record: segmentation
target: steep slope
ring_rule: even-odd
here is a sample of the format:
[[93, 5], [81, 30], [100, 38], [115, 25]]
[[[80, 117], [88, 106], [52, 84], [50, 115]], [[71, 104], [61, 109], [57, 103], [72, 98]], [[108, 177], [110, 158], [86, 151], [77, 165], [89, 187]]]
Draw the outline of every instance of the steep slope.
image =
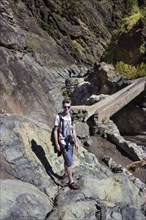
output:
[[[65, 79], [69, 76], [70, 72], [85, 73], [85, 65], [91, 66], [97, 60], [99, 60], [107, 41], [111, 38], [111, 30], [116, 27], [117, 20], [121, 18], [124, 8], [124, 1], [115, 2], [99, 1], [50, 1], [41, 0], [33, 1], [24, 1], [19, 0], [15, 1], [2, 0], [0, 4], [0, 65], [0, 91], [1, 97], [0, 104], [2, 111], [28, 114], [35, 112], [48, 115], [51, 122], [52, 113], [60, 108], [60, 102], [63, 98], [62, 94]], [[81, 64], [77, 68], [76, 64]], [[116, 17], [117, 11], [120, 11]], [[115, 12], [115, 7], [118, 10]]]
[[[65, 85], [63, 78], [66, 78], [67, 72], [65, 68], [73, 62], [71, 57], [65, 55], [62, 49], [58, 46], [56, 44], [52, 38], [44, 32], [42, 30], [37, 24], [25, 6], [22, 2], [18, 3], [10, 2], [11, 4], [7, 1], [3, 1], [0, 3], [1, 9], [1, 13], [0, 26], [1, 30], [0, 35], [0, 67], [1, 97], [0, 106], [4, 111], [20, 113], [28, 113], [37, 112], [41, 114], [49, 114], [51, 119], [52, 112], [56, 110], [52, 106], [57, 98], [61, 96], [60, 87]], [[31, 25], [30, 30], [33, 26], [35, 31], [22, 30], [19, 25], [18, 18], [12, 10], [14, 6], [23, 12], [18, 14], [25, 22], [28, 18]], [[56, 85], [58, 81], [58, 87]]]
[[112, 30], [116, 28], [119, 20], [121, 19], [125, 8], [125, 4], [124, 1], [106, 1], [108, 0], [101, 1], [91, 0], [93, 1], [84, 0], [86, 1], [76, 0], [77, 1], [69, 0], [62, 0], [64, 1], [57, 0], [53, 1], [49, 0], [48, 1], [42, 0], [35, 1], [24, 1], [24, 2], [33, 15], [37, 20], [38, 24], [54, 38], [56, 42], [80, 64], [85, 63], [91, 66], [95, 61], [99, 60], [103, 52], [108, 41], [111, 37]]

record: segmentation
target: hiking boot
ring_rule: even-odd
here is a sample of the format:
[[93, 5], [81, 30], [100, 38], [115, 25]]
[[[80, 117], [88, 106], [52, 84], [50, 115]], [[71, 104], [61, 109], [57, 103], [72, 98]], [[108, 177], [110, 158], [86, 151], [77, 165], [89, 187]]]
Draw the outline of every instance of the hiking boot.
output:
[[78, 190], [80, 188], [79, 185], [78, 185], [74, 182], [70, 183], [68, 183], [69, 188], [74, 190]]

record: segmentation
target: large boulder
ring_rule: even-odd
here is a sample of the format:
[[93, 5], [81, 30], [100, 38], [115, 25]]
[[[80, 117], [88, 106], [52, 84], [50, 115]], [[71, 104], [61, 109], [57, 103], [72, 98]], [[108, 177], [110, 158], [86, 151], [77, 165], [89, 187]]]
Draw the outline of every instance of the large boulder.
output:
[[120, 203], [113, 207], [108, 207], [102, 204], [98, 203], [97, 206], [100, 211], [97, 212], [96, 217], [97, 220], [104, 220], [108, 219], [115, 220], [145, 220], [145, 217], [141, 211], [132, 207], [129, 206], [122, 203]]
[[80, 82], [75, 86], [74, 85], [74, 89], [71, 94], [71, 97], [74, 105], [82, 105], [90, 103], [89, 100], [92, 95], [110, 95], [125, 87], [125, 86], [129, 84], [126, 82], [125, 81], [124, 77], [120, 76], [119, 74], [113, 66], [113, 65], [105, 63], [106, 62], [99, 62], [101, 63], [96, 62], [94, 65], [94, 67], [89, 69], [87, 72], [86, 76], [84, 79], [84, 81]]
[[122, 136], [121, 135], [117, 127], [113, 122], [114, 121], [109, 120], [106, 124], [102, 124], [100, 127], [99, 132], [100, 134], [106, 137], [113, 143], [114, 143], [125, 152], [128, 156], [134, 160], [146, 160], [146, 154], [143, 146], [138, 145], [135, 143], [130, 141], [124, 140], [126, 139]]
[[36, 187], [31, 184], [26, 183], [18, 180], [11, 180], [5, 179], [7, 180], [1, 180], [1, 213], [0, 215], [1, 219], [6, 220], [10, 219], [13, 220], [20, 219], [24, 220], [25, 219], [30, 220], [32, 219], [37, 220], [41, 220], [46, 218], [47, 213], [51, 211], [53, 207], [52, 203], [46, 195], [40, 191]]

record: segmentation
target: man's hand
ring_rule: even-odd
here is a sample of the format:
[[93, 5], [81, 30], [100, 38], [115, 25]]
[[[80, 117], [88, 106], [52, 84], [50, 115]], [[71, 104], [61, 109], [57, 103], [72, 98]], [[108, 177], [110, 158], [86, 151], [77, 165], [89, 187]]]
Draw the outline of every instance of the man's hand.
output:
[[56, 151], [59, 152], [61, 151], [60, 146], [58, 142], [58, 126], [55, 126], [54, 129], [54, 133], [55, 145]]
[[77, 152], [78, 152], [78, 148], [79, 148], [77, 141], [76, 132], [74, 127], [73, 129], [73, 134], [74, 144]]
[[61, 151], [60, 146], [59, 144], [56, 144], [56, 148], [57, 152], [60, 152]]
[[77, 143], [75, 143], [75, 147], [77, 152], [78, 152], [78, 149], [79, 147]]

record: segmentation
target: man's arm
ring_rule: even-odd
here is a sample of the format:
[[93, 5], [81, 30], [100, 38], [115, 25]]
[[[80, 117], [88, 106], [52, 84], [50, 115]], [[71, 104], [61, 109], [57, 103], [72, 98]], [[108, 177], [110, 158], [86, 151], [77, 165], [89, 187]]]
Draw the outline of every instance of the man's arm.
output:
[[58, 133], [58, 126], [55, 126], [54, 129], [54, 134], [55, 146], [57, 151], [60, 152], [60, 145], [58, 141], [59, 140]]
[[76, 134], [76, 132], [74, 126], [72, 130], [73, 134], [73, 138], [75, 143], [76, 150], [78, 151], [78, 146]]

